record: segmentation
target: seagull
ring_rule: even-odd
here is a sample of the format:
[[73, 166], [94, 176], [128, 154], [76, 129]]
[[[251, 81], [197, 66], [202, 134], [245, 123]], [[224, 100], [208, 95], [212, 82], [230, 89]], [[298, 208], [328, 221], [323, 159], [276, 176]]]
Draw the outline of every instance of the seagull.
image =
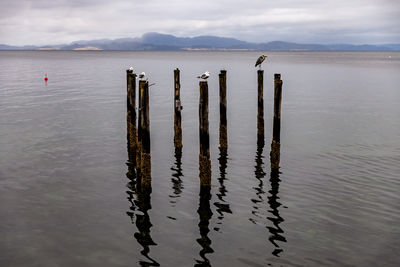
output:
[[132, 73], [134, 69], [133, 68], [133, 67], [130, 67], [129, 69]]
[[206, 72], [202, 74], [202, 75], [197, 77], [197, 78], [206, 80], [210, 75], [210, 72], [206, 71]]
[[140, 73], [138, 77], [141, 79], [142, 79], [146, 76], [145, 72], [141, 72], [143, 73]]
[[257, 60], [255, 66], [255, 67], [259, 66], [259, 69], [261, 69], [261, 65], [265, 59], [266, 58], [268, 57], [264, 55], [261, 55]]

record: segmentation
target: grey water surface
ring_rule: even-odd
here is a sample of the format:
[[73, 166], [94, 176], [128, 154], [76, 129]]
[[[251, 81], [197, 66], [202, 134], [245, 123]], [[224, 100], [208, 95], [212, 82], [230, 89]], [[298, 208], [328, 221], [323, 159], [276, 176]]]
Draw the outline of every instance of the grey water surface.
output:
[[[218, 52], [214, 51], [160, 52], [50, 51], [0, 51], [0, 266], [399, 266], [400, 256], [400, 52], [264, 52], [268, 57], [264, 64], [265, 146], [256, 148], [257, 93], [255, 61], [261, 52]], [[150, 84], [150, 115], [152, 170], [152, 194], [143, 196], [137, 192], [128, 165], [126, 126], [126, 69], [131, 66], [138, 72], [146, 71]], [[210, 70], [209, 91], [210, 148], [212, 164], [212, 186], [209, 194], [200, 194], [198, 163], [198, 109], [199, 93], [197, 75]], [[279, 174], [270, 170], [269, 155], [272, 129], [273, 73], [281, 73], [283, 82], [281, 148], [281, 166]], [[227, 69], [228, 132], [229, 144], [227, 155], [220, 154], [218, 147], [219, 113], [218, 74], [221, 69]], [[176, 67], [181, 70], [181, 86], [183, 141], [182, 157], [175, 154], [173, 142], [173, 71]], [[46, 84], [43, 79], [46, 73], [50, 78]]]

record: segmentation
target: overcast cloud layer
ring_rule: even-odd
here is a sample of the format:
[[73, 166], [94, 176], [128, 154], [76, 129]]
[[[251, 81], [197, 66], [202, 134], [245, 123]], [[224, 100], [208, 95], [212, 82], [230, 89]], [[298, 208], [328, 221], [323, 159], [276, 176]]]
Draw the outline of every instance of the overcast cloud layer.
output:
[[185, 36], [212, 35], [237, 38], [246, 41], [265, 42], [277, 40], [305, 43], [337, 43], [368, 44], [400, 43], [400, 0], [281, 0], [277, 1], [261, 0], [204, 0], [200, 1], [188, 0], [182, 1], [172, 0], [45, 0], [0, 0], [0, 44], [21, 45], [36, 45], [69, 43], [73, 41], [106, 38], [138, 37], [149, 31]]

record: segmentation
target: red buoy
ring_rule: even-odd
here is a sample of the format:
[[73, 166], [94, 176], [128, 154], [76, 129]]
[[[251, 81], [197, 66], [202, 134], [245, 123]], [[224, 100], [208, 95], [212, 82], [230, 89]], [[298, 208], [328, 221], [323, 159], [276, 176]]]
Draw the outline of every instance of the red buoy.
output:
[[47, 74], [46, 73], [44, 79], [47, 83], [48, 79]]

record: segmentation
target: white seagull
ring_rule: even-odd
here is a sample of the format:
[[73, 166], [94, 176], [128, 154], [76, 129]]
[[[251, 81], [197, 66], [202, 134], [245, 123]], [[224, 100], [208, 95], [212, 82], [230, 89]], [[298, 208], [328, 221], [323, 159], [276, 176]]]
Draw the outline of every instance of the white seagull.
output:
[[141, 79], [145, 78], [146, 75], [145, 72], [141, 72], [138, 77]]
[[202, 75], [197, 77], [197, 78], [206, 80], [210, 75], [210, 72], [206, 71], [206, 72], [202, 74]]
[[261, 69], [261, 65], [265, 59], [266, 58], [268, 57], [264, 55], [261, 55], [257, 60], [255, 66], [255, 67], [259, 66], [259, 69]]
[[134, 70], [132, 66], [128, 69], [133, 72], [133, 70]]

